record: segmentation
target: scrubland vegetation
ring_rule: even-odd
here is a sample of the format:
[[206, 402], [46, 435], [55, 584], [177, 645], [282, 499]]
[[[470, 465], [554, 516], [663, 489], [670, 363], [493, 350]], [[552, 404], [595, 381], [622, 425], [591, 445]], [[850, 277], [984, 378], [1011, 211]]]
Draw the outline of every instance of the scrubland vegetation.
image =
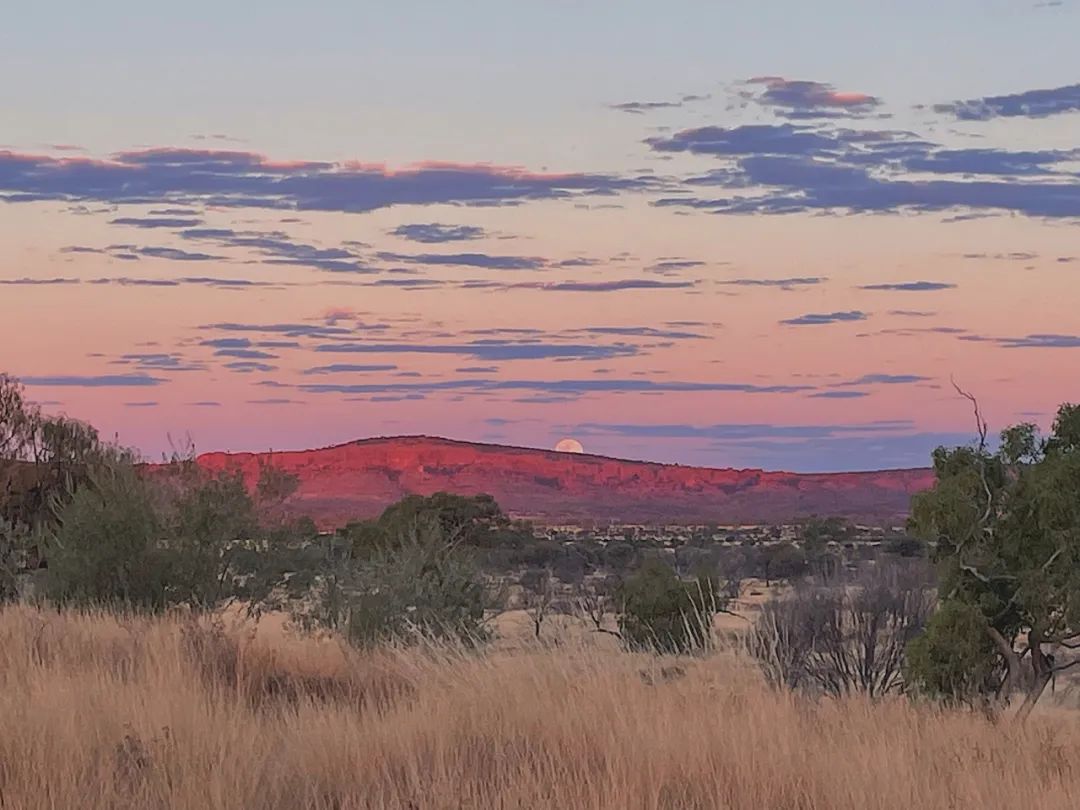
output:
[[20, 808], [261, 808], [642, 808], [1008, 808], [1035, 803], [1051, 810], [1075, 808], [1080, 800], [1080, 732], [1074, 718], [1038, 715], [1020, 727], [995, 723], [980, 714], [897, 698], [814, 700], [789, 691], [771, 691], [738, 659], [721, 654], [672, 660], [606, 648], [591, 638], [564, 641], [559, 647], [526, 643], [480, 654], [456, 647], [356, 649], [310, 638], [263, 636], [197, 626], [191, 619], [126, 617], [97, 613], [59, 613], [17, 606], [0, 613], [0, 715], [5, 723], [0, 745], [2, 807]]
[[1080, 407], [1062, 406], [1050, 437], [1025, 424], [1005, 431], [993, 449], [980, 416], [976, 444], [935, 452], [936, 487], [914, 499], [910, 528], [867, 556], [844, 521], [808, 518], [791, 541], [721, 543], [709, 532], [668, 548], [629, 535], [621, 541], [536, 539], [532, 528], [508, 519], [490, 497], [410, 496], [381, 515], [325, 534], [278, 508], [296, 483], [267, 463], [253, 492], [234, 473], [207, 474], [185, 453], [149, 469], [78, 421], [44, 416], [25, 400], [17, 382], [0, 376], [0, 769], [0, 808], [494, 808], [780, 808], [1080, 806], [1080, 733], [1071, 709], [1046, 707], [1045, 693], [1067, 693], [1071, 649], [1080, 645]]

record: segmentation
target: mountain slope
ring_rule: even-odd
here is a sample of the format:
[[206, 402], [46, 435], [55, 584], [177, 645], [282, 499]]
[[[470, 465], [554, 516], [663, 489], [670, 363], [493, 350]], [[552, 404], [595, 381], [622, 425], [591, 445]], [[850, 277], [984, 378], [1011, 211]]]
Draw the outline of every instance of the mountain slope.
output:
[[896, 522], [907, 513], [911, 494], [932, 485], [933, 475], [928, 469], [826, 474], [809, 474], [687, 467], [417, 436], [368, 439], [316, 450], [254, 454], [207, 453], [197, 461], [207, 469], [239, 468], [251, 485], [257, 478], [260, 463], [271, 459], [274, 465], [299, 477], [299, 487], [286, 506], [292, 513], [310, 515], [323, 527], [334, 527], [351, 519], [376, 516], [384, 508], [409, 493], [428, 494], [443, 490], [463, 494], [491, 493], [508, 513], [546, 523], [587, 521], [637, 523], [757, 523], [780, 522], [810, 515], [841, 515], [866, 522]]

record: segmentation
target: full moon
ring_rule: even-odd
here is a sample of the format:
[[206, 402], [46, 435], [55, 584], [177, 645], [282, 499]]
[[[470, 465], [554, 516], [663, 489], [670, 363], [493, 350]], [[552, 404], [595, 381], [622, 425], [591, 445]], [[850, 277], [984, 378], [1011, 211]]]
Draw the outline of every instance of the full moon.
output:
[[555, 446], [554, 451], [568, 453], [583, 453], [584, 449], [581, 443], [575, 439], [571, 438], [562, 438]]

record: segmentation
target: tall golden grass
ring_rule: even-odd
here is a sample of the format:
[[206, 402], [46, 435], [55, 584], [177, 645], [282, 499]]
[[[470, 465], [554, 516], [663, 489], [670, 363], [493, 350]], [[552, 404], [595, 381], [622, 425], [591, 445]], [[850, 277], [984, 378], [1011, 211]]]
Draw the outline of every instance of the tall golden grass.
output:
[[1021, 727], [906, 702], [814, 701], [768, 691], [740, 660], [722, 655], [671, 662], [570, 640], [557, 647], [505, 645], [479, 655], [444, 649], [350, 652], [329, 641], [252, 635], [239, 627], [216, 631], [182, 618], [142, 619], [43, 611], [20, 605], [0, 612], [0, 808], [86, 810], [129, 808], [292, 810], [299, 808], [390, 808], [409, 810], [480, 808], [640, 809], [649, 808], [742, 808], [838, 810], [876, 808], [1080, 808], [1080, 731], [1074, 721], [1042, 715]]

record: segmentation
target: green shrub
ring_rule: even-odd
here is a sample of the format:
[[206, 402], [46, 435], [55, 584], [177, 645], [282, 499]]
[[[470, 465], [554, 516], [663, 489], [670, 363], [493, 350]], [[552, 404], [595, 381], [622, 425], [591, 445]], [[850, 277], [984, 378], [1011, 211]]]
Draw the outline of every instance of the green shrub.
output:
[[100, 472], [91, 486], [79, 487], [63, 510], [48, 546], [47, 596], [59, 602], [86, 605], [117, 603], [133, 609], [162, 610], [169, 604], [175, 557], [162, 542], [166, 529], [154, 488], [130, 466], [119, 466]]
[[84, 485], [77, 488], [61, 511], [46, 543], [47, 571], [45, 594], [59, 603], [82, 605], [118, 604], [133, 610], [159, 611], [175, 604], [206, 611], [241, 598], [252, 611], [283, 581], [290, 569], [279, 550], [270, 548], [270, 537], [280, 542], [281, 526], [272, 530], [259, 524], [254, 503], [238, 473], [207, 474], [190, 461], [180, 461], [151, 475], [125, 462], [100, 467]]
[[905, 681], [918, 691], [932, 697], [955, 703], [974, 704], [989, 698], [995, 691], [1001, 679], [995, 649], [986, 628], [985, 620], [978, 610], [959, 601], [947, 600], [929, 620], [924, 632], [908, 644], [904, 672]]
[[430, 514], [415, 514], [410, 522], [402, 522], [370, 538], [378, 541], [373, 545], [363, 543], [357, 556], [348, 536], [326, 540], [323, 563], [307, 599], [293, 606], [293, 618], [303, 628], [339, 631], [359, 647], [390, 641], [409, 642], [425, 638], [441, 638], [472, 644], [486, 640], [485, 614], [489, 604], [489, 592], [471, 549], [447, 540], [440, 521]]
[[616, 598], [621, 607], [618, 623], [624, 643], [631, 649], [647, 649], [670, 653], [686, 652], [705, 647], [711, 637], [711, 623], [713, 614], [722, 607], [718, 588], [714, 580], [703, 577], [688, 582], [681, 580], [670, 566], [658, 559], [649, 559], [619, 587]]

